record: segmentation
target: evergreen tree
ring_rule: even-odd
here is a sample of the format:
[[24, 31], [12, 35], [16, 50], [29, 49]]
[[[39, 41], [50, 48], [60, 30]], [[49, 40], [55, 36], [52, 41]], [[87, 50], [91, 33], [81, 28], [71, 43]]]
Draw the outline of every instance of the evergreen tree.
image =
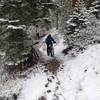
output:
[[[0, 51], [1, 51], [5, 52], [5, 61], [9, 62], [8, 61], [16, 63], [17, 61], [21, 61], [26, 58], [22, 57], [22, 56], [26, 51], [26, 54], [29, 53], [31, 48], [30, 49], [31, 42], [30, 42], [28, 50], [27, 51], [27, 47], [25, 41], [29, 40], [30, 41], [34, 41], [28, 36], [27, 32], [27, 28], [30, 27], [31, 24], [36, 25], [42, 23], [43, 23], [44, 26], [48, 26], [46, 25], [50, 24], [49, 17], [50, 19], [50, 9], [55, 9], [55, 8], [51, 0], [1, 0], [0, 3]], [[36, 52], [38, 51], [33, 51]]]
[[53, 22], [54, 26], [52, 27], [55, 27], [63, 32], [63, 31], [65, 27], [65, 21], [69, 19], [69, 15], [71, 14], [72, 10], [72, 1], [70, 0], [54, 0], [54, 2], [57, 6], [53, 13], [52, 19], [53, 17]]
[[[83, 1], [82, 0], [78, 0], [78, 1], [71, 17], [66, 23], [66, 28], [64, 38], [65, 36], [65, 41], [67, 44], [69, 49], [70, 48], [76, 48], [78, 51], [83, 49], [90, 44], [91, 44], [95, 41], [99, 41], [98, 32], [100, 30], [99, 28], [100, 26], [98, 21], [93, 14], [92, 14], [90, 9], [88, 10], [87, 10]], [[95, 31], [96, 30], [98, 31]]]
[[35, 19], [42, 18], [48, 16], [49, 16], [49, 8], [52, 8], [53, 6], [52, 1], [50, 0], [43, 0], [45, 1], [41, 0], [2, 0], [2, 5], [0, 10], [1, 14], [0, 13], [1, 17], [6, 18], [12, 20], [18, 19], [23, 23], [29, 22], [33, 22], [37, 20]]
[[99, 18], [100, 16], [100, 0], [98, 0], [94, 1], [91, 5], [91, 8], [90, 6], [92, 13], [97, 17], [95, 18]]
[[79, 32], [82, 28], [86, 28], [86, 26], [87, 18], [85, 17], [89, 14], [86, 14], [87, 11], [85, 7], [83, 2], [79, 1], [78, 1], [75, 8], [74, 9], [73, 13], [71, 17], [66, 23], [66, 27], [67, 31], [65, 37], [66, 35], [66, 39], [69, 46], [74, 44], [78, 44], [75, 42], [77, 42], [78, 36], [79, 38], [81, 34]]

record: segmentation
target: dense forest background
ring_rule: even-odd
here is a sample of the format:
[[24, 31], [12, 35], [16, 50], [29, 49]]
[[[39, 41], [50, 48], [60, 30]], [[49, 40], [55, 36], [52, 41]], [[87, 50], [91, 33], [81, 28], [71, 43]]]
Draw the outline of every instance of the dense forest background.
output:
[[[56, 29], [58, 29], [63, 33], [64, 33], [63, 31], [66, 27], [66, 22], [69, 18], [72, 13], [73, 13], [73, 9], [74, 9], [77, 2], [77, 0], [72, 0], [74, 1], [68, 0], [53, 0], [55, 1], [49, 0], [35, 0], [37, 1], [32, 0], [28, 1], [29, 0], [0, 0], [0, 38], [0, 48], [5, 54], [5, 61], [11, 61], [9, 60], [16, 62], [17, 59], [17, 62], [20, 58], [20, 60], [24, 57], [20, 56], [22, 55], [22, 53], [29, 51], [29, 49], [25, 47], [30, 47], [30, 46], [34, 40], [34, 36], [37, 33], [46, 34], [44, 33], [54, 27], [56, 27]], [[93, 1], [93, 0], [84, 0], [85, 5], [88, 9]], [[31, 39], [32, 34], [33, 36]], [[27, 43], [25, 42], [28, 42], [28, 45]], [[31, 29], [31, 33], [30, 31]], [[30, 44], [29, 42], [30, 40]], [[25, 45], [27, 44], [27, 46]]]
[[18, 63], [16, 62], [24, 60], [26, 59], [25, 56], [26, 55], [30, 53], [31, 45], [34, 44], [35, 40], [37, 40], [36, 36], [38, 33], [42, 36], [49, 30], [54, 27], [55, 27], [58, 29], [63, 30], [64, 26], [65, 26], [65, 22], [68, 18], [71, 13], [71, 1], [61, 0], [54, 1], [50, 0], [35, 0], [37, 1], [32, 0], [28, 1], [29, 0], [0, 0], [0, 51], [4, 53], [4, 62], [10, 63], [8, 62], [14, 63]]

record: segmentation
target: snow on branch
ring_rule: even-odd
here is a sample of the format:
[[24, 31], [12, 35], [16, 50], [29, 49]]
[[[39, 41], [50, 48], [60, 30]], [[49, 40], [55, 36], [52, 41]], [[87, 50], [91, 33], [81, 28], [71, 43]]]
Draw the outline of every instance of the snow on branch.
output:
[[10, 20], [2, 18], [0, 18], [0, 22], [9, 22], [7, 23], [19, 22], [19, 20]]
[[91, 4], [94, 5], [95, 5], [99, 3], [99, 1], [96, 1]]
[[17, 22], [16, 23], [20, 21], [18, 20], [8, 20], [9, 23]]
[[6, 19], [0, 18], [0, 22], [8, 22], [8, 20]]
[[16, 29], [14, 30], [21, 29], [22, 31], [23, 27], [21, 26], [20, 26], [8, 25], [7, 29]]

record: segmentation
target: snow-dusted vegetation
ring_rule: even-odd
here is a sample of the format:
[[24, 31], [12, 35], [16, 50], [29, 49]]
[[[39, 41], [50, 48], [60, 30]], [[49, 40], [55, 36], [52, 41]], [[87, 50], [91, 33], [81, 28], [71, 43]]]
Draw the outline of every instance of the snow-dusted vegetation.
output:
[[[0, 100], [100, 100], [100, 53], [99, 55], [100, 49], [100, 0], [41, 0], [0, 0]], [[49, 54], [47, 49], [46, 40], [48, 37], [51, 33], [52, 41], [55, 43], [51, 49], [55, 56]]]
[[[88, 46], [88, 45], [100, 42], [99, 31], [100, 33], [100, 20], [97, 18], [96, 17], [93, 13], [93, 12], [95, 8], [96, 7], [90, 7], [90, 9], [86, 9], [84, 2], [83, 2], [80, 0], [79, 1], [78, 3], [77, 1], [76, 7], [75, 7], [72, 15], [70, 19], [66, 22], [66, 26], [65, 35], [64, 34], [65, 38], [65, 42], [67, 42], [68, 47], [72, 47], [72, 48], [74, 47], [80, 49], [78, 50], [82, 49], [86, 49], [84, 48]], [[98, 15], [99, 17], [99, 14]]]
[[[67, 56], [62, 55], [60, 51], [59, 53], [55, 46], [55, 51], [56, 49], [58, 53], [56, 54], [57, 58], [63, 60], [63, 68], [62, 70], [57, 72], [57, 73], [53, 75], [50, 73], [44, 73], [43, 70], [38, 73], [35, 77], [34, 74], [27, 80], [23, 87], [23, 89], [18, 99], [19, 100], [41, 100], [43, 99], [38, 99], [41, 98], [46, 98], [44, 99], [42, 100], [65, 100], [69, 99], [70, 100], [99, 100], [100, 98], [100, 90], [99, 92], [100, 87], [99, 86], [100, 80], [99, 75], [100, 77], [99, 71], [100, 73], [100, 67], [99, 69], [100, 61], [100, 54], [99, 56], [100, 49], [100, 45], [96, 45], [94, 46], [90, 46], [83, 54], [79, 54], [78, 57], [75, 58]], [[62, 49], [64, 48], [62, 47], [61, 47]]]

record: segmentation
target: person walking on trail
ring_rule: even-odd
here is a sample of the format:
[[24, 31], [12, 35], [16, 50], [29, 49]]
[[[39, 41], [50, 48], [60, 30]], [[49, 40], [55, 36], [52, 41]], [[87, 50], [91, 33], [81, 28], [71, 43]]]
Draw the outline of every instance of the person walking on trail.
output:
[[57, 43], [56, 42], [52, 37], [50, 33], [45, 40], [45, 42], [47, 46], [47, 54], [48, 56], [52, 56], [53, 57], [54, 56], [53, 43]]

